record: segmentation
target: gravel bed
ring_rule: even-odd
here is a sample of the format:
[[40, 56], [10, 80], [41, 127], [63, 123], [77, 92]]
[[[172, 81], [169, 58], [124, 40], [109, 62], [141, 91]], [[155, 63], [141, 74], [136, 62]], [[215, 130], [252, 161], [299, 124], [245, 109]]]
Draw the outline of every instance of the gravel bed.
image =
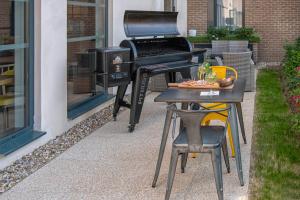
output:
[[0, 171], [0, 194], [10, 189], [25, 178], [39, 169], [48, 163], [62, 153], [84, 138], [89, 135], [97, 129], [101, 127], [108, 122], [112, 120], [112, 113], [113, 105], [110, 105], [102, 110], [83, 121], [79, 123], [66, 132], [33, 151], [32, 153], [28, 154], [17, 160], [11, 165]]

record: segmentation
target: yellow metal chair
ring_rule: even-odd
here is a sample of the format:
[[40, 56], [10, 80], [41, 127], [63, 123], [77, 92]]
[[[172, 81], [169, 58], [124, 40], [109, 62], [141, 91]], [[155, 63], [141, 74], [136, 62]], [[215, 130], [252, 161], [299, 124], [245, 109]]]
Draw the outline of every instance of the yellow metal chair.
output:
[[[226, 78], [227, 72], [227, 70], [229, 70], [233, 72], [237, 81], [238, 77], [238, 74], [236, 70], [234, 68], [226, 66], [211, 66], [212, 71], [215, 73], [216, 73], [217, 79], [221, 79]], [[219, 114], [217, 113], [211, 113], [206, 116], [203, 120], [203, 125], [210, 125], [211, 121], [216, 120], [226, 123], [228, 116], [228, 112], [226, 111], [223, 112]], [[201, 104], [201, 107], [203, 107], [207, 109], [222, 109], [226, 108], [226, 104], [220, 103], [208, 103], [206, 104]], [[231, 130], [230, 123], [228, 123], [227, 131], [231, 149], [232, 153], [232, 157], [234, 157], [235, 156], [234, 145]], [[196, 154], [192, 154], [192, 157], [196, 158]]]
[[[238, 77], [238, 74], [236, 70], [234, 68], [226, 66], [211, 66], [212, 71], [215, 73], [216, 73], [217, 79], [222, 79], [226, 78], [227, 72], [228, 70], [233, 72], [237, 81]], [[203, 120], [206, 126], [210, 124], [212, 120], [217, 120], [226, 123], [228, 115], [228, 113], [227, 111], [223, 111], [225, 112], [219, 114], [215, 113], [212, 113], [206, 116], [207, 117]], [[207, 104], [202, 104], [200, 105], [208, 109], [221, 109], [226, 108], [226, 104], [216, 103], [211, 103]], [[227, 131], [231, 149], [233, 158], [235, 155], [234, 146], [232, 136], [230, 125], [229, 123]]]

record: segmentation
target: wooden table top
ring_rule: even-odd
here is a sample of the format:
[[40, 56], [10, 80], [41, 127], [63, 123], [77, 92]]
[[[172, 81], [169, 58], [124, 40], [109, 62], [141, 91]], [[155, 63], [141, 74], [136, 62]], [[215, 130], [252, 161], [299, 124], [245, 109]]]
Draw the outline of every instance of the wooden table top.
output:
[[192, 102], [203, 103], [238, 103], [243, 101], [245, 86], [245, 80], [243, 79], [238, 79], [234, 84], [234, 88], [229, 90], [223, 89], [217, 90], [219, 91], [219, 95], [211, 96], [203, 96], [199, 94], [204, 91], [210, 91], [207, 89], [191, 89], [173, 88], [169, 88], [164, 92], [162, 92], [159, 96], [154, 99], [155, 102], [181, 103], [188, 103]]

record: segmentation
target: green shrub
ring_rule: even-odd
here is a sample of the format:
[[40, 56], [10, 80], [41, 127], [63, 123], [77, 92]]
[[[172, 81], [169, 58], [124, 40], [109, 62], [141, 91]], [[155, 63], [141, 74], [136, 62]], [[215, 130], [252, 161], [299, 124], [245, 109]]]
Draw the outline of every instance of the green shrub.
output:
[[299, 96], [300, 94], [300, 87], [298, 87], [294, 88], [294, 89], [290, 91], [289, 95], [292, 96]]
[[228, 37], [229, 33], [230, 33], [228, 28], [226, 27], [217, 28], [213, 27], [209, 27], [207, 33], [209, 39], [210, 37], [210, 40], [217, 40], [226, 39], [224, 38]]
[[287, 84], [290, 96], [296, 95], [300, 95], [300, 73], [299, 69], [300, 63], [300, 36], [293, 44], [289, 44], [285, 45], [286, 54], [285, 55], [283, 66], [283, 70], [284, 74]]
[[242, 39], [249, 38], [255, 33], [253, 28], [248, 28], [244, 27], [242, 28], [238, 28], [233, 32], [236, 34], [237, 38]]
[[291, 44], [287, 44], [285, 47], [286, 53], [285, 55], [283, 67], [285, 75], [288, 78], [295, 78], [297, 75], [296, 67], [299, 67], [300, 65], [300, 36], [296, 41], [295, 43]]
[[198, 35], [195, 37], [188, 37], [188, 40], [193, 43], [210, 43], [212, 39], [213, 40], [247, 40], [251, 43], [259, 43], [261, 39], [259, 35], [255, 32], [253, 28], [239, 28], [235, 30], [230, 31], [228, 27], [214, 28], [216, 27], [209, 27], [207, 33], [208, 34]]

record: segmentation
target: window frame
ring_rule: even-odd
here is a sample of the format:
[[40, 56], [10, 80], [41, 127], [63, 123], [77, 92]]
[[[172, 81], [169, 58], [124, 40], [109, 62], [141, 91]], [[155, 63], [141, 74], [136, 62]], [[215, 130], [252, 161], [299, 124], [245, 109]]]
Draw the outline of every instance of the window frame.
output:
[[34, 62], [35, 54], [34, 56], [35, 49], [34, 51], [35, 28], [34, 24], [35, 22], [34, 17], [34, 13], [35, 9], [34, 0], [28, 0], [28, 23], [29, 29], [28, 27], [29, 41], [21, 45], [4, 45], [7, 46], [0, 49], [0, 51], [8, 49], [12, 49], [11, 50], [23, 48], [28, 48], [29, 55], [28, 56], [28, 70], [24, 75], [27, 80], [28, 85], [26, 89], [27, 95], [28, 93], [27, 102], [24, 103], [28, 108], [27, 114], [25, 115], [27, 119], [27, 124], [24, 124], [24, 128], [21, 129], [5, 137], [0, 139], [0, 157], [5, 156], [13, 152], [35, 140], [46, 134], [46, 132], [36, 131], [32, 128], [34, 128]]
[[[102, 95], [97, 95], [90, 98], [86, 100], [70, 106], [68, 104], [67, 115], [68, 119], [72, 120], [91, 110], [113, 98], [115, 96], [108, 94], [100, 94]], [[104, 18], [105, 17], [104, 27], [105, 29], [104, 32], [104, 47], [108, 47], [108, 32], [109, 34], [108, 26], [109, 18], [108, 20], [109, 14], [109, 0], [105, 0], [104, 2], [105, 10]], [[96, 41], [96, 47], [97, 45], [97, 31], [96, 31], [95, 35], [87, 36], [83, 36], [68, 38], [68, 43], [70, 42], [89, 41], [95, 39]], [[97, 3], [79, 2], [74, 1], [70, 0], [67, 0], [67, 5], [81, 6], [96, 7]]]

